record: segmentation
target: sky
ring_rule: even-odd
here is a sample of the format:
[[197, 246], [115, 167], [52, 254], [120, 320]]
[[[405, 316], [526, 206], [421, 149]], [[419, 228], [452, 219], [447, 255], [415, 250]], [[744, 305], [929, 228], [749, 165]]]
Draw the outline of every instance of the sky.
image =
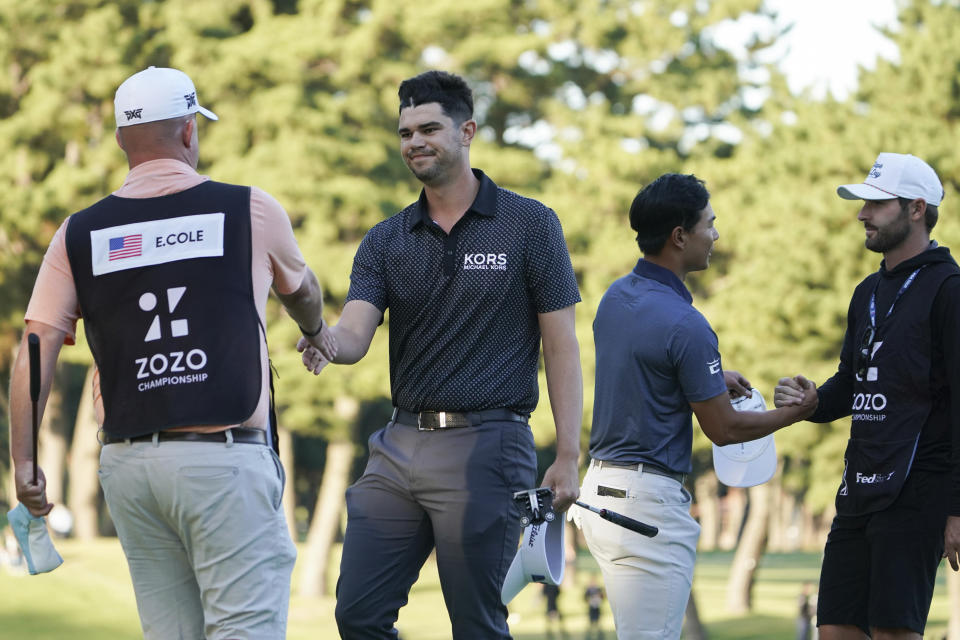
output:
[[898, 25], [895, 0], [767, 0], [766, 6], [780, 13], [776, 24], [781, 27], [793, 22], [794, 26], [771, 50], [769, 54], [781, 59], [779, 66], [787, 77], [790, 88], [794, 91], [809, 89], [817, 97], [824, 97], [828, 91], [840, 100], [844, 98], [856, 87], [857, 65], [873, 70], [878, 57], [899, 62], [897, 46], [876, 28], [883, 27], [896, 31]]

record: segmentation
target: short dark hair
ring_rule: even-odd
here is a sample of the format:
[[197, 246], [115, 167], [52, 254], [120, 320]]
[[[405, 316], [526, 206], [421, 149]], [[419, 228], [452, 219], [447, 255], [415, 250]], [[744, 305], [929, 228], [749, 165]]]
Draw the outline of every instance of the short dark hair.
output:
[[[938, 220], [938, 207], [927, 202], [926, 201], [925, 217], [924, 221], [927, 232], [929, 234], [935, 226]], [[898, 197], [898, 200], [902, 210], [906, 210], [907, 207], [912, 200], [908, 198]]]
[[657, 255], [661, 252], [672, 231], [679, 226], [688, 232], [699, 222], [702, 210], [708, 205], [710, 196], [703, 181], [692, 174], [687, 175], [672, 173], [668, 173], [661, 176], [641, 190], [634, 199], [630, 209], [630, 227], [637, 232], [636, 239], [639, 247], [644, 254]]
[[474, 105], [472, 91], [463, 78], [457, 75], [442, 71], [431, 70], [403, 81], [399, 86], [400, 112], [405, 108], [436, 102], [440, 104], [444, 114], [459, 124], [472, 118]]

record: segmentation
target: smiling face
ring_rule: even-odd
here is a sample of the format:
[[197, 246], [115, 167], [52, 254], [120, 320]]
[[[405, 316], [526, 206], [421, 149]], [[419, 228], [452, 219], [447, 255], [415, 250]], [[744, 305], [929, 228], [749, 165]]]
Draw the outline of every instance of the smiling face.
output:
[[885, 253], [902, 245], [909, 235], [911, 230], [907, 207], [902, 207], [897, 199], [874, 201], [866, 200], [858, 215], [858, 220], [863, 222], [866, 236], [865, 243], [866, 248], [879, 253]]
[[715, 226], [716, 216], [709, 202], [701, 211], [699, 220], [690, 231], [684, 231], [688, 241], [685, 251], [685, 272], [704, 270], [708, 268], [713, 246], [720, 236]]
[[401, 142], [401, 153], [406, 164], [417, 178], [427, 186], [438, 186], [459, 173], [464, 163], [468, 162], [466, 151], [469, 144], [469, 138], [466, 134], [472, 119], [458, 125], [449, 116], [445, 115], [440, 103], [432, 102], [402, 109], [400, 113], [398, 132]]

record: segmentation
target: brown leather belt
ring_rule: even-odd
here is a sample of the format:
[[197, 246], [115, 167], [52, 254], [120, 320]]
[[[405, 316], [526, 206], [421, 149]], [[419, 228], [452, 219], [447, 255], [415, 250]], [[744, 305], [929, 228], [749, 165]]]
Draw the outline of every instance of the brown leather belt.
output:
[[528, 422], [529, 416], [506, 409], [492, 409], [468, 412], [423, 411], [418, 413], [396, 408], [395, 407], [391, 421], [399, 424], [415, 426], [422, 431], [429, 431], [476, 426], [484, 422], [493, 421], [506, 421], [524, 423]]
[[[158, 442], [171, 441], [204, 442], [224, 443], [228, 442], [227, 430], [231, 432], [234, 443], [267, 445], [266, 433], [263, 429], [247, 427], [235, 427], [219, 432], [205, 433], [186, 431], [162, 431], [156, 432]], [[110, 444], [124, 442], [152, 442], [155, 434], [151, 433], [130, 437], [113, 436], [103, 433], [103, 444]]]

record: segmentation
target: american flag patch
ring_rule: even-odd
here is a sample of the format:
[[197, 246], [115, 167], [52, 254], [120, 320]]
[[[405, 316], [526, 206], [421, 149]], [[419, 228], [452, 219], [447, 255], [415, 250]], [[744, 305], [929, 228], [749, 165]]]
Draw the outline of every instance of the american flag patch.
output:
[[142, 255], [142, 234], [135, 234], [118, 237], [109, 238], [109, 252], [108, 259], [109, 261], [140, 256]]

